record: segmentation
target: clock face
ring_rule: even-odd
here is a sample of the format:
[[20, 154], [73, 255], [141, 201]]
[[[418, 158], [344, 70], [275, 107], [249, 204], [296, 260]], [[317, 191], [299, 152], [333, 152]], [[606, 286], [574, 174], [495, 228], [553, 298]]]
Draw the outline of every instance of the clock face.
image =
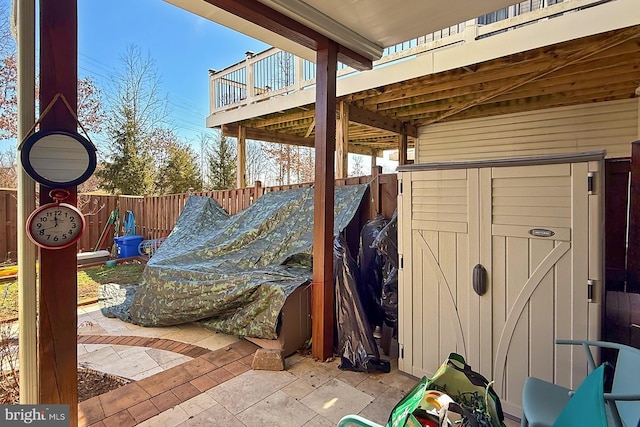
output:
[[85, 226], [84, 216], [74, 206], [64, 203], [56, 204], [54, 203], [43, 206], [32, 213], [27, 222], [27, 229], [28, 235], [33, 242], [39, 246], [50, 249], [59, 249], [72, 245], [80, 236]]

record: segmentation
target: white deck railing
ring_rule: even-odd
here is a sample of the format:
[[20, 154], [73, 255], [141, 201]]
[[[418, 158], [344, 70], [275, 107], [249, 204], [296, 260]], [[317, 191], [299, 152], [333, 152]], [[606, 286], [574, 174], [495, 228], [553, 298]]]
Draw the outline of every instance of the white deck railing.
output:
[[[217, 72], [210, 71], [210, 113], [214, 114], [276, 97], [311, 88], [315, 85], [316, 68], [314, 63], [296, 56], [277, 48], [270, 48], [258, 54], [247, 52], [245, 60]], [[423, 53], [471, 42], [568, 13], [575, 13], [582, 9], [596, 6], [613, 0], [527, 0], [467, 22], [462, 23], [386, 48], [381, 59], [373, 63], [373, 69], [394, 62], [404, 60]], [[339, 63], [338, 78], [343, 78], [358, 71]]]

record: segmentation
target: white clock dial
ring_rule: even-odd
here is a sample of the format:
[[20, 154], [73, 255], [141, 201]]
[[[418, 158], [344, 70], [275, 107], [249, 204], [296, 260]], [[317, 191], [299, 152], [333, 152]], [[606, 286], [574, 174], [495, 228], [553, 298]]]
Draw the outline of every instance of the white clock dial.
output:
[[44, 206], [33, 212], [29, 219], [27, 224], [29, 237], [38, 245], [45, 248], [63, 248], [72, 244], [79, 238], [85, 224], [83, 216], [74, 206], [63, 203], [58, 204], [52, 204]]

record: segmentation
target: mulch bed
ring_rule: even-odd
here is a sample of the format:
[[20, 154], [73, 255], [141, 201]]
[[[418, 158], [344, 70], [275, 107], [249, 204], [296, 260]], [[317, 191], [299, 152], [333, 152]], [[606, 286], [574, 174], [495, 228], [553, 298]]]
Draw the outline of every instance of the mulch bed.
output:
[[[86, 368], [78, 367], [78, 403], [95, 396], [103, 394], [116, 389], [131, 382], [128, 379], [105, 373]], [[11, 374], [0, 375], [0, 404], [15, 404], [19, 403], [19, 391], [17, 386], [17, 382], [13, 380]]]

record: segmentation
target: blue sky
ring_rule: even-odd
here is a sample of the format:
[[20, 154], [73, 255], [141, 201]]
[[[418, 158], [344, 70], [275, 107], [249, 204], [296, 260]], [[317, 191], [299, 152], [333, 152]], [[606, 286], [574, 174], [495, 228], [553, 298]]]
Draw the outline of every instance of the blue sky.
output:
[[173, 125], [176, 132], [184, 140], [198, 146], [198, 134], [206, 132], [205, 119], [209, 109], [208, 69], [221, 69], [244, 59], [244, 54], [248, 49], [257, 52], [266, 49], [268, 45], [190, 13], [161, 0], [78, 0], [78, 57], [79, 77], [90, 76], [96, 80], [99, 86], [105, 87], [109, 76], [120, 66], [120, 57], [125, 53], [128, 46], [133, 45], [140, 47], [142, 54], [147, 55], [155, 61], [163, 88], [167, 92]]

